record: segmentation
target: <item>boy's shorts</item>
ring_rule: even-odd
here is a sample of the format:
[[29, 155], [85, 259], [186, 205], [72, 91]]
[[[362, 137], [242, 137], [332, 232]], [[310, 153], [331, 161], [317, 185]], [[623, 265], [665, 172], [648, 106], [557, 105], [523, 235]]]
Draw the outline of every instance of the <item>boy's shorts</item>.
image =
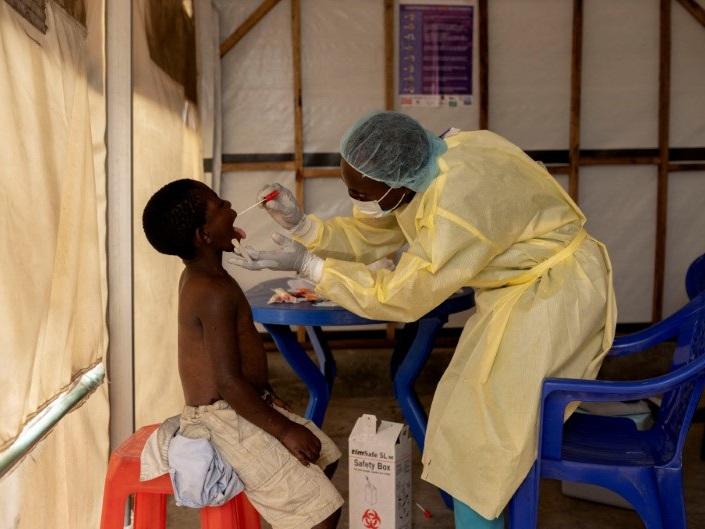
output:
[[222, 456], [233, 467], [244, 484], [247, 497], [260, 514], [275, 529], [308, 529], [329, 517], [343, 504], [343, 499], [322, 470], [340, 458], [341, 452], [329, 437], [313, 423], [274, 405], [275, 409], [291, 420], [308, 428], [321, 442], [320, 459], [314, 464], [304, 466], [274, 437], [238, 415], [226, 402], [221, 400], [211, 405], [194, 407], [186, 406], [181, 416], [180, 433], [189, 438], [208, 438]]

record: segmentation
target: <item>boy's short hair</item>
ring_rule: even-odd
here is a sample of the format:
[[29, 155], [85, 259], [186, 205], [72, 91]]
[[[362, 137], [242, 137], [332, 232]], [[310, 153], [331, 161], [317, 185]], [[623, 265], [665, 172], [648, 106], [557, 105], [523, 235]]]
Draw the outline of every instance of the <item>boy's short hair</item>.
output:
[[142, 217], [143, 230], [150, 244], [159, 252], [169, 255], [176, 255], [184, 259], [191, 259], [195, 257], [196, 253], [194, 238], [197, 229], [205, 224], [207, 203], [204, 191], [208, 187], [201, 182], [189, 179], [183, 179], [171, 182], [160, 189], [150, 198], [145, 207]]

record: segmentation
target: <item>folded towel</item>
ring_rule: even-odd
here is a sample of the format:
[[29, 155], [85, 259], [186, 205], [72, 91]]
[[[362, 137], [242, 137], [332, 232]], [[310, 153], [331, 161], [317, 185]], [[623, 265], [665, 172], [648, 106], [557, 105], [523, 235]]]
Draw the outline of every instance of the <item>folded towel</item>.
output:
[[141, 453], [140, 462], [140, 481], [145, 481], [153, 479], [169, 472], [168, 455], [168, 450], [169, 444], [178, 431], [180, 426], [180, 414], [167, 419], [149, 436]]
[[156, 478], [166, 473], [170, 474], [176, 505], [196, 508], [221, 505], [244, 490], [243, 484], [230, 464], [224, 460], [207, 438], [189, 438], [179, 435], [180, 415], [165, 420], [150, 436], [144, 446], [140, 459], [140, 480], [144, 481]]
[[169, 472], [171, 477], [176, 505], [197, 508], [221, 505], [241, 492], [245, 487], [229, 463], [224, 460], [207, 439], [201, 438], [193, 439], [177, 434], [171, 441], [168, 450]]

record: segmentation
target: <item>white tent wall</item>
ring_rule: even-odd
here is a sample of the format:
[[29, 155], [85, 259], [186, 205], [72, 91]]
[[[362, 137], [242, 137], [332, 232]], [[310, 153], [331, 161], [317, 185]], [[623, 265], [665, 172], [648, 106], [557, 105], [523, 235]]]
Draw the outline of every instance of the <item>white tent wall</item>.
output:
[[192, 4], [195, 21], [195, 30], [198, 78], [198, 108], [201, 125], [201, 139], [204, 158], [213, 160], [212, 166], [206, 175], [206, 180], [210, 181], [215, 192], [220, 193], [222, 142], [222, 117], [219, 111], [222, 105], [221, 98], [221, 80], [220, 75], [221, 65], [219, 47], [220, 43], [219, 20], [219, 14], [210, 0], [194, 0]]
[[[107, 343], [105, 312], [107, 293], [105, 245], [105, 142], [103, 1], [86, 2], [86, 28], [53, 2], [47, 3], [47, 34], [40, 33], [5, 2], [0, 2], [0, 95], [4, 103], [0, 111], [0, 145], [3, 215], [0, 227], [5, 248], [0, 272], [5, 281], [0, 292], [3, 329], [2, 337], [3, 367], [0, 382], [5, 391], [0, 418], [0, 445], [8, 445], [28, 419], [45, 406], [87, 368], [103, 361]], [[0, 527], [19, 529], [50, 527], [91, 529], [97, 526], [100, 514], [102, 488], [108, 453], [108, 404], [106, 383], [88, 396], [82, 406], [64, 417], [0, 482]]]
[[[211, 184], [211, 173], [203, 174], [203, 144], [212, 152], [218, 142], [207, 138], [202, 142], [201, 118], [208, 123], [212, 133], [216, 120], [212, 112], [218, 92], [211, 89], [217, 76], [217, 64], [204, 62], [218, 60], [211, 52], [216, 49], [209, 34], [195, 30], [203, 47], [198, 57], [201, 76], [199, 102], [203, 96], [203, 107], [199, 108], [187, 98], [183, 86], [158, 66], [150, 55], [147, 33], [150, 13], [150, 0], [133, 0], [133, 126], [134, 332], [134, 390], [136, 427], [161, 421], [181, 411], [183, 402], [177, 362], [177, 326], [178, 282], [183, 265], [177, 257], [160, 254], [150, 246], [142, 230], [142, 212], [150, 196], [158, 189], [169, 182], [181, 178], [194, 178]], [[187, 12], [192, 16], [200, 11], [206, 20], [217, 22], [217, 13], [208, 1], [197, 2]], [[210, 29], [217, 35], [217, 26]]]
[[0, 527], [10, 529], [31, 529], [44, 528], [67, 529], [95, 529], [99, 527], [102, 504], [102, 494], [108, 458], [108, 405], [107, 384], [102, 384], [81, 407], [65, 416], [45, 439], [40, 442], [28, 457], [0, 481]]
[[[569, 150], [571, 59], [573, 3], [562, 0], [492, 0], [489, 4], [489, 128], [528, 150]], [[586, 2], [584, 6], [580, 149], [656, 149], [658, 145], [659, 0], [620, 0], [612, 2]], [[340, 135], [365, 112], [384, 108], [384, 12], [382, 0], [348, 2], [301, 0], [303, 141], [305, 154], [337, 152]], [[281, 0], [222, 60], [224, 160], [235, 155], [292, 153], [294, 149], [294, 115], [290, 0]], [[651, 320], [656, 228], [657, 167], [653, 165], [581, 167], [579, 200], [587, 215], [589, 232], [607, 243], [614, 267], [620, 323], [643, 322]], [[672, 37], [670, 147], [705, 147], [705, 29], [676, 2], [672, 2]], [[670, 173], [664, 297], [664, 315], [685, 303], [684, 278], [689, 261], [705, 251], [705, 185], [704, 172]], [[472, 107], [401, 108], [438, 134], [450, 126], [473, 130], [479, 127], [477, 66], [475, 70]], [[223, 175], [223, 193], [239, 210], [253, 202], [257, 188], [274, 179], [294, 189], [294, 173], [229, 172]], [[305, 210], [326, 216], [350, 211], [342, 184], [335, 178], [306, 179], [304, 188]], [[222, 13], [220, 32], [223, 37], [232, 33], [261, 3], [257, 0], [234, 1], [216, 0]], [[250, 245], [270, 247], [269, 234], [277, 228], [264, 214], [252, 212], [239, 222], [247, 230]], [[231, 270], [244, 288], [280, 274]], [[464, 317], [455, 317], [450, 324], [460, 325]]]

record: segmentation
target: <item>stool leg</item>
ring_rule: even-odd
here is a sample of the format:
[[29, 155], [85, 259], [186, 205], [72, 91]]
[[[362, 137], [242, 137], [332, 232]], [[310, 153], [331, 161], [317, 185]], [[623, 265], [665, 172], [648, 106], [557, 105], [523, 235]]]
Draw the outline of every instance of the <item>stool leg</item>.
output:
[[123, 491], [116, 487], [106, 486], [104, 492], [100, 529], [123, 529], [125, 520], [125, 507], [129, 495], [127, 491]]
[[239, 495], [236, 499], [239, 503], [239, 512], [244, 523], [244, 527], [248, 529], [260, 529], [260, 516], [256, 509], [252, 505], [244, 493]]
[[236, 513], [231, 501], [227, 503], [218, 507], [205, 507], [200, 510], [201, 529], [234, 529], [240, 527], [236, 519]]
[[249, 502], [244, 494], [240, 494], [220, 507], [210, 507], [202, 508], [200, 512], [201, 525], [201, 529], [260, 529], [260, 522], [259, 515]]
[[135, 493], [134, 520], [134, 529], [166, 529], [166, 495], [161, 494]]

